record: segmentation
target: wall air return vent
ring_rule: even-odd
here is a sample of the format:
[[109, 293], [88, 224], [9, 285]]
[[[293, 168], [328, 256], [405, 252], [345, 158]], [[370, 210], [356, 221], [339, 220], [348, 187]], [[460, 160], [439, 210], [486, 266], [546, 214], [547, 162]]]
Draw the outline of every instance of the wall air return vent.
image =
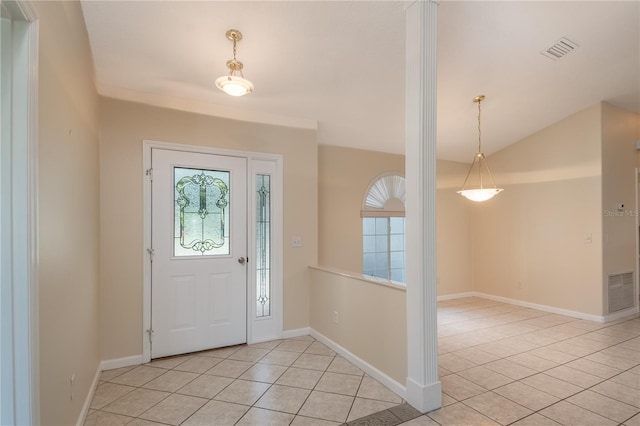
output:
[[564, 57], [579, 47], [576, 43], [564, 37], [559, 40], [553, 45], [541, 52], [541, 54], [553, 60], [558, 60]]
[[629, 308], [633, 307], [634, 303], [634, 297], [633, 272], [618, 274], [608, 276], [608, 300], [609, 314]]

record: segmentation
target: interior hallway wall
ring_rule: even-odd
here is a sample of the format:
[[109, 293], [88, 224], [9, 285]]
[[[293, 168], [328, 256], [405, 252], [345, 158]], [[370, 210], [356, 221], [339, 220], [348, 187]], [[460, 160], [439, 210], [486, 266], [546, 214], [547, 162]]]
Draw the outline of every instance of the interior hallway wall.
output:
[[[34, 3], [39, 19], [39, 132], [38, 139], [39, 307], [40, 409], [41, 423], [47, 425], [71, 425], [77, 422], [83, 404], [100, 365], [99, 290], [99, 167], [98, 151], [99, 103], [93, 80], [94, 69], [80, 2], [45, 1]], [[70, 380], [75, 375], [72, 400]]]
[[[244, 122], [155, 107], [111, 99], [101, 98], [100, 160], [101, 238], [101, 317], [103, 344], [103, 359], [113, 359], [142, 354], [143, 322], [142, 282], [143, 268], [143, 183], [142, 142], [148, 140], [247, 151], [282, 154], [284, 167], [284, 330], [309, 327], [309, 273], [307, 266], [317, 264], [318, 230], [317, 221], [317, 147], [315, 131]], [[293, 235], [302, 237], [303, 248], [291, 248], [291, 239]]]

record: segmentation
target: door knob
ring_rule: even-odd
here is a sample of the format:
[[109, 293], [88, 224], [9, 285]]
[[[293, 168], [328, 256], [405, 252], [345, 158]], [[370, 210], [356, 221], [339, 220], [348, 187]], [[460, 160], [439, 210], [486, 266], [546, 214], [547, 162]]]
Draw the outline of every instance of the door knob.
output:
[[239, 258], [238, 259], [238, 263], [243, 264], [245, 264], [246, 260], [245, 257], [241, 257]]

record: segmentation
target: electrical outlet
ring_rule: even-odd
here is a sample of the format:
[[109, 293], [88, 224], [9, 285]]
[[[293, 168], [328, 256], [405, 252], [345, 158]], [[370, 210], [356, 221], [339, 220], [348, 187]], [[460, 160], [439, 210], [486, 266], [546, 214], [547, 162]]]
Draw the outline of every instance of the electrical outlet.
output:
[[295, 248], [302, 247], [302, 237], [300, 236], [293, 236], [292, 239], [292, 247], [297, 247]]
[[338, 323], [339, 321], [339, 315], [338, 311], [334, 311], [333, 314], [333, 321], [334, 323]]

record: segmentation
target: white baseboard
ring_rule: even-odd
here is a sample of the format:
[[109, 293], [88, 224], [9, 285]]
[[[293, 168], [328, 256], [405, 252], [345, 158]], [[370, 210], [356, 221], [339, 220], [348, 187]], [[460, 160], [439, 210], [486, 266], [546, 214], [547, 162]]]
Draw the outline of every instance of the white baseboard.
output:
[[422, 413], [425, 413], [442, 407], [442, 387], [441, 382], [437, 381], [426, 386], [416, 383], [414, 380], [407, 378], [407, 395], [406, 399], [408, 403]]
[[309, 335], [311, 330], [309, 327], [304, 327], [306, 328], [303, 328], [288, 330], [283, 331], [283, 338], [292, 338], [299, 337], [307, 335]]
[[525, 307], [542, 311], [557, 314], [601, 323], [605, 322], [605, 317], [559, 308], [551, 306], [538, 304], [494, 295], [477, 292], [473, 292], [473, 296], [486, 299], [512, 304], [513, 305]]
[[[142, 354], [138, 355], [102, 361], [101, 366], [101, 371], [131, 366], [140, 365], [144, 363]], [[304, 336], [310, 334], [310, 327], [302, 328], [283, 331], [282, 338], [292, 338]], [[268, 340], [274, 340], [279, 337], [275, 337]], [[257, 341], [250, 343], [258, 343]]]
[[460, 293], [452, 294], [437, 296], [437, 301], [444, 301], [458, 299], [460, 298], [473, 297], [475, 296], [474, 292], [463, 292], [465, 293]]
[[601, 323], [606, 323], [630, 316], [640, 313], [639, 307], [631, 308], [605, 316], [601, 316], [574, 311], [520, 300], [499, 296], [474, 291], [468, 292], [438, 296], [437, 301], [443, 301], [469, 297], [475, 297], [507, 303], [518, 306], [530, 308], [542, 311]]
[[310, 335], [333, 350], [353, 364], [362, 370], [367, 374], [380, 382], [403, 399], [406, 399], [406, 387], [399, 383], [383, 372], [360, 358], [327, 337], [313, 329], [310, 329]]
[[137, 355], [133, 356], [107, 360], [103, 360], [101, 364], [101, 369], [102, 371], [106, 370], [110, 370], [119, 368], [143, 364], [143, 355]]
[[628, 316], [632, 316], [638, 314], [640, 311], [639, 307], [634, 307], [617, 312], [608, 315], [604, 317], [604, 321], [605, 323], [618, 320]]
[[76, 426], [83, 426], [85, 422], [96, 390], [98, 385], [100, 376], [102, 371], [102, 362], [98, 367], [92, 383], [90, 387], [79, 416]]

